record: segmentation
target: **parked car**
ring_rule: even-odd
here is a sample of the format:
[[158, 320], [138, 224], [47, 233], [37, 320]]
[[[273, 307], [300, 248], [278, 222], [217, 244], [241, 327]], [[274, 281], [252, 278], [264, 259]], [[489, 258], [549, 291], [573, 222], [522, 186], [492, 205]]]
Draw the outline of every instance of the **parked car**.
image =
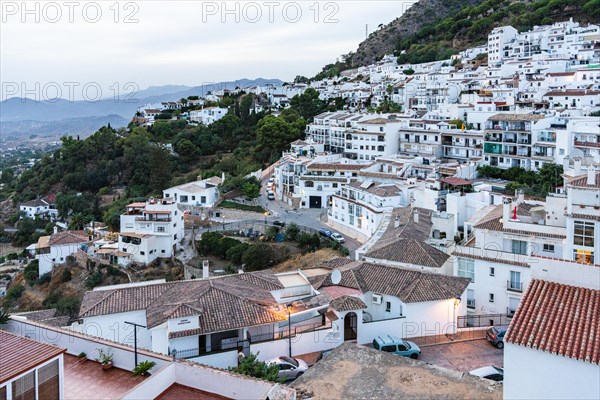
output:
[[504, 345], [504, 337], [506, 333], [508, 326], [504, 325], [500, 326], [494, 326], [490, 328], [486, 331], [486, 339], [493, 345], [499, 349], [503, 349]]
[[489, 379], [495, 381], [503, 381], [503, 369], [493, 366], [486, 366], [470, 371], [470, 374], [477, 376], [481, 378]]
[[341, 234], [337, 233], [332, 233], [330, 237], [334, 240], [339, 243], [344, 243], [345, 241], [344, 237]]
[[280, 220], [275, 220], [274, 222], [273, 220], [273, 225], [283, 227], [285, 226], [285, 222], [279, 221]]
[[421, 352], [420, 348], [413, 342], [407, 341], [394, 336], [386, 335], [388, 336], [384, 338], [379, 336], [373, 340], [372, 344], [375, 349], [382, 351], [416, 359], [420, 356]]
[[274, 192], [270, 191], [269, 192], [268, 190], [267, 195], [268, 200], [275, 200], [275, 196]]
[[270, 186], [274, 183], [274, 178], [272, 177], [271, 176], [268, 180], [267, 184]]
[[279, 368], [279, 377], [286, 380], [295, 379], [302, 375], [303, 373], [307, 371], [308, 367], [307, 363], [303, 360], [289, 357], [285, 356], [281, 356], [277, 358], [269, 361], [269, 363], [275, 363]]
[[330, 230], [323, 228], [319, 230], [319, 234], [325, 237], [331, 237], [332, 233]]

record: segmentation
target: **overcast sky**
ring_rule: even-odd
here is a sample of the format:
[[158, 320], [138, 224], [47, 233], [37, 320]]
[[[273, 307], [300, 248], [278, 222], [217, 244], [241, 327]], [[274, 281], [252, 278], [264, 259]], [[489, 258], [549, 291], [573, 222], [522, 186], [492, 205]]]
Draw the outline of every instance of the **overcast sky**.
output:
[[387, 24], [400, 15], [413, 2], [391, 1], [296, 1], [221, 2], [156, 0], [136, 1], [75, 1], [73, 5], [66, 1], [47, 2], [29, 1], [25, 10], [22, 1], [2, 1], [0, 32], [0, 75], [4, 100], [7, 88], [14, 91], [14, 82], [20, 86], [19, 91], [32, 90], [38, 82], [41, 88], [54, 82], [64, 90], [63, 97], [67, 97], [72, 81], [81, 85], [72, 91], [80, 99], [82, 86], [91, 82], [99, 84], [108, 96], [114, 82], [122, 88], [128, 82], [133, 82], [141, 89], [165, 84], [198, 85], [203, 83], [259, 77], [291, 80], [297, 75], [313, 76], [322, 66], [351, 51], [365, 38], [365, 24], [371, 33], [380, 23]]

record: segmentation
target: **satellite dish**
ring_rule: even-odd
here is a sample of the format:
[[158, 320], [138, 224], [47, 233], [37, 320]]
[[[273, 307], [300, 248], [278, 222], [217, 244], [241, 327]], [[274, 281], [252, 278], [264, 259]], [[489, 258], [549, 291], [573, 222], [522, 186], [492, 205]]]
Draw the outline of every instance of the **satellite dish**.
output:
[[334, 285], [338, 285], [341, 282], [342, 276], [340, 271], [336, 269], [334, 269], [331, 274], [331, 280]]

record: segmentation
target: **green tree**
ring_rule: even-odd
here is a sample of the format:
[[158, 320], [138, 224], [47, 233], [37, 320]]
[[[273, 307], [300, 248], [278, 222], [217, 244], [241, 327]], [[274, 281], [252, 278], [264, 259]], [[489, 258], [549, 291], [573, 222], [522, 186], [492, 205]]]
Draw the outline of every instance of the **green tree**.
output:
[[282, 382], [278, 375], [279, 373], [279, 367], [273, 363], [268, 363], [258, 360], [257, 355], [258, 357], [259, 352], [255, 353], [257, 354], [251, 353], [240, 360], [237, 367], [230, 367], [229, 371], [273, 382]]
[[243, 185], [242, 190], [243, 195], [249, 200], [252, 200], [260, 196], [260, 187], [257, 183], [248, 182]]
[[299, 231], [300, 233], [299, 226], [294, 223], [290, 223], [286, 229], [285, 234], [285, 239], [288, 241], [296, 241], [298, 237]]
[[242, 263], [245, 264], [245, 269], [248, 271], [255, 271], [264, 269], [268, 267], [274, 257], [274, 253], [272, 248], [269, 245], [262, 243], [251, 245], [242, 256]]
[[293, 96], [290, 100], [290, 106], [299, 113], [300, 116], [306, 120], [312, 120], [313, 117], [325, 111], [326, 107], [324, 102], [319, 99], [319, 92], [313, 88], [307, 88], [303, 94]]

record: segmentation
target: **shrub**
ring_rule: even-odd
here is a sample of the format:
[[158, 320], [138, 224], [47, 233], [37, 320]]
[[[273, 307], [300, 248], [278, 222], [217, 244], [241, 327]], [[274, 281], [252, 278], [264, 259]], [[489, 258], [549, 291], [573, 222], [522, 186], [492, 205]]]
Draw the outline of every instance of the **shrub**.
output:
[[25, 286], [18, 284], [13, 286], [12, 286], [7, 290], [5, 298], [8, 303], [10, 303], [15, 300], [21, 297], [25, 290]]
[[65, 269], [61, 277], [61, 282], [63, 283], [68, 282], [72, 280], [72, 274], [70, 270], [69, 269]]
[[95, 271], [95, 272], [88, 276], [88, 277], [85, 282], [85, 286], [89, 289], [92, 289], [97, 286], [102, 282], [104, 278], [101, 272], [99, 271]]
[[35, 282], [35, 285], [42, 285], [50, 282], [51, 280], [51, 274], [52, 273], [48, 272], [39, 277]]
[[29, 284], [32, 285], [39, 277], [39, 264], [38, 260], [32, 260], [25, 268], [23, 272], [24, 277]]
[[149, 370], [153, 368], [156, 364], [154, 361], [145, 360], [138, 363], [138, 365], [134, 367], [133, 371], [132, 369], [133, 375], [143, 375], [147, 374]]
[[238, 367], [230, 367], [229, 371], [257, 378], [274, 382], [281, 382], [279, 375], [279, 367], [274, 364], [259, 361], [257, 357], [259, 352], [255, 354], [251, 353], [247, 356], [240, 359]]

